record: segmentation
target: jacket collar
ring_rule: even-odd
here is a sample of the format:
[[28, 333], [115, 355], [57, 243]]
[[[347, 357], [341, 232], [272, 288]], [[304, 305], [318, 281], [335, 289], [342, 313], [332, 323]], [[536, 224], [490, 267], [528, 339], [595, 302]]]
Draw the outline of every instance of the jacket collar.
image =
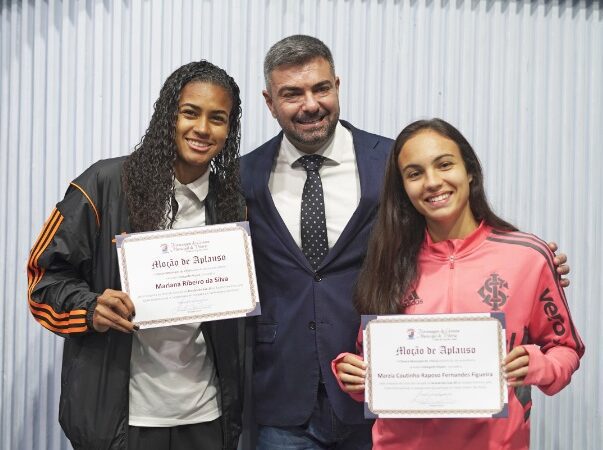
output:
[[[352, 133], [354, 148], [360, 181], [361, 197], [357, 207], [342, 233], [321, 264], [319, 271], [323, 269], [341, 253], [357, 235], [359, 230], [373, 217], [374, 211], [378, 204], [380, 186], [383, 175], [383, 165], [378, 163], [378, 155], [373, 151], [379, 143], [379, 136], [367, 133], [354, 127], [348, 122], [341, 120], [340, 123]], [[268, 188], [270, 174], [283, 137], [282, 131], [265, 144], [262, 157], [258, 159], [254, 168], [254, 188], [255, 194], [260, 200], [260, 208], [264, 210], [264, 215], [283, 244], [303, 267], [312, 273], [313, 271], [309, 263], [289, 232], [277, 210]]]
[[463, 239], [453, 239], [445, 240], [435, 243], [425, 229], [425, 236], [421, 251], [428, 256], [438, 259], [448, 259], [452, 256], [459, 258], [471, 253], [481, 246], [481, 245], [490, 234], [493, 228], [482, 221], [479, 226], [473, 232]]
[[217, 220], [217, 192], [218, 177], [211, 173], [210, 172], [209, 181], [209, 185], [207, 195], [204, 200], [205, 210], [206, 225], [216, 224]]

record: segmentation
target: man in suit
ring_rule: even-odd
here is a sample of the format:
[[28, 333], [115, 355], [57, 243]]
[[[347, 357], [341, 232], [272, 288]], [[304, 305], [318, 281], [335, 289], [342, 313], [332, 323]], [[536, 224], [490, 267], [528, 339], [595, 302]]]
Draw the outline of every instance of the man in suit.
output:
[[[370, 423], [363, 418], [363, 407], [340, 390], [330, 370], [330, 363], [341, 351], [353, 351], [360, 321], [352, 302], [353, 287], [366, 250], [369, 233], [378, 204], [379, 193], [386, 160], [392, 140], [362, 131], [339, 119], [339, 84], [330, 50], [317, 38], [299, 35], [285, 38], [274, 45], [267, 54], [264, 66], [266, 89], [263, 94], [270, 111], [284, 131], [243, 158], [241, 163], [242, 179], [253, 236], [257, 275], [263, 314], [257, 319], [254, 355], [253, 393], [258, 432], [258, 449], [302, 448], [326, 448], [338, 443], [340, 448], [371, 448]], [[302, 210], [307, 172], [299, 158], [305, 155], [320, 155], [324, 158], [318, 171], [324, 202], [317, 200], [324, 208], [318, 215], [326, 218], [326, 227], [304, 231], [301, 219], [310, 212]], [[325, 234], [327, 251], [309, 248], [317, 240], [324, 241]]]
[[266, 89], [263, 93], [267, 106], [283, 130], [278, 135], [241, 159], [241, 175], [252, 233], [257, 277], [263, 313], [257, 320], [255, 330], [253, 389], [255, 419], [259, 425], [257, 448], [262, 450], [293, 449], [371, 449], [370, 430], [372, 423], [364, 419], [363, 407], [340, 390], [330, 369], [330, 363], [341, 352], [354, 350], [360, 320], [352, 301], [354, 285], [365, 255], [369, 235], [377, 208], [386, 159], [393, 140], [360, 130], [339, 118], [339, 79], [336, 75], [331, 51], [317, 38], [296, 34], [278, 41], [267, 53], [264, 64]]

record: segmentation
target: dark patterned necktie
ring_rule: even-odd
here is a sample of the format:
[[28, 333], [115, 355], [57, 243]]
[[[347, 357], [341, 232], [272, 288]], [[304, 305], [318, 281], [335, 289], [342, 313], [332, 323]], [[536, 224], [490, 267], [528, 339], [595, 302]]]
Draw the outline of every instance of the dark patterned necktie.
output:
[[307, 178], [303, 189], [301, 205], [301, 233], [302, 251], [315, 271], [328, 252], [328, 242], [323, 191], [319, 170], [325, 159], [322, 155], [306, 155], [298, 159], [299, 163], [303, 166], [307, 173]]

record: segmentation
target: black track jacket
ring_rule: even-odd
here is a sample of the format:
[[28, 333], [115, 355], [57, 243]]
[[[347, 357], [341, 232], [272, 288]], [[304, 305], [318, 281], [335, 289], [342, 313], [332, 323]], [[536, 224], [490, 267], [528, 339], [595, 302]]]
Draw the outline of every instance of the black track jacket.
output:
[[[130, 232], [129, 216], [121, 181], [121, 170], [125, 156], [100, 161], [94, 164], [70, 184], [63, 200], [56, 205], [31, 251], [28, 263], [28, 300], [31, 313], [42, 326], [65, 338], [62, 368], [59, 422], [75, 449], [127, 449], [130, 364], [132, 335], [112, 330], [99, 334], [92, 327], [92, 314], [96, 305], [96, 298], [107, 288], [121, 290], [114, 236], [123, 232]], [[225, 449], [236, 449], [241, 426], [244, 349], [244, 322], [240, 319], [206, 322], [201, 325], [209, 354], [213, 356], [220, 386]], [[216, 223], [215, 179], [210, 177], [210, 191], [205, 203], [207, 224]]]

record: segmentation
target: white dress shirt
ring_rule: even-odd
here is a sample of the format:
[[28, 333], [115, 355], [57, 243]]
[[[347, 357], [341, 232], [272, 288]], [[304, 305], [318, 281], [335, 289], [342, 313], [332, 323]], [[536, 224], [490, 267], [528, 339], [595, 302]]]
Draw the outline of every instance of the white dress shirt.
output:
[[[360, 182], [351, 132], [338, 122], [333, 138], [315, 153], [321, 155], [326, 158], [319, 172], [321, 177], [325, 204], [325, 210], [329, 248], [333, 247], [356, 209], [361, 196]], [[307, 154], [295, 148], [291, 142], [284, 136], [269, 179], [269, 188], [276, 208], [297, 245], [301, 248], [301, 229], [300, 225], [301, 211], [301, 201], [303, 190], [307, 175], [305, 170], [296, 160]]]
[[[129, 426], [168, 427], [211, 421], [221, 416], [221, 412], [218, 397], [218, 382], [214, 365], [207, 353], [207, 347], [200, 329], [200, 323], [154, 328], [142, 329], [134, 333], [131, 360], [129, 418]], [[191, 183], [184, 185], [175, 180], [175, 197], [178, 204], [178, 208], [173, 225], [174, 229], [205, 225], [205, 212], [204, 201], [208, 193], [209, 185], [209, 169], [205, 174]]]

